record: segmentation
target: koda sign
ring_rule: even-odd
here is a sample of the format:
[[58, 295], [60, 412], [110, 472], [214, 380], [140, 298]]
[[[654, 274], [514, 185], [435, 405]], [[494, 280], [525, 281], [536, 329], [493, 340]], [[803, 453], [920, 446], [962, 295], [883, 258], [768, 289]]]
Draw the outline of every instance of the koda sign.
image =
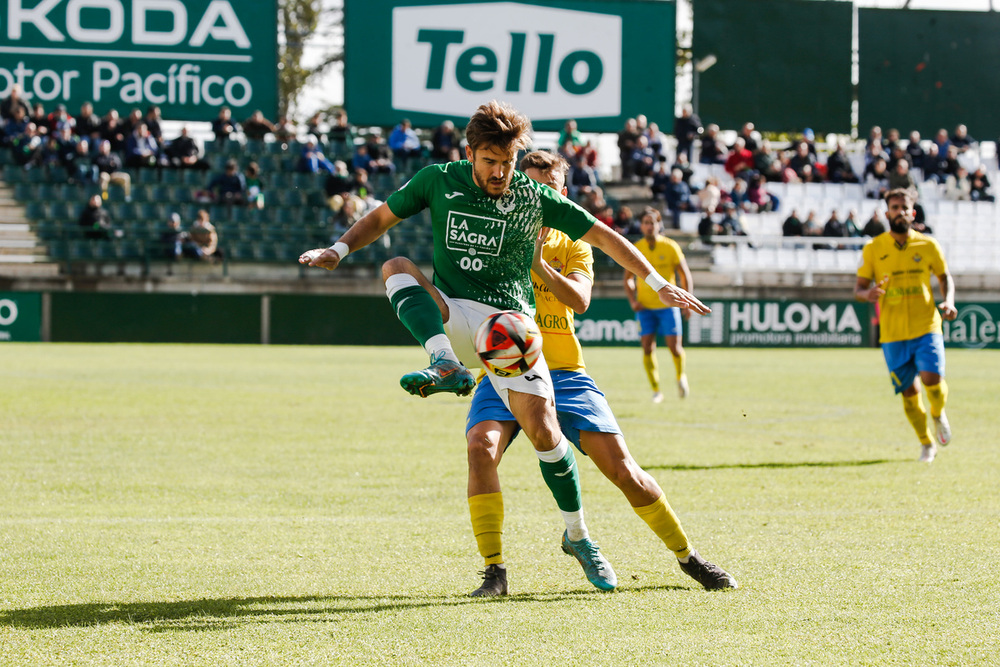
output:
[[508, 102], [529, 116], [539, 129], [559, 129], [567, 118], [576, 118], [584, 130], [614, 131], [621, 128], [624, 118], [641, 113], [665, 123], [673, 119], [673, 39], [649, 39], [650, 34], [673, 36], [675, 6], [668, 2], [593, 2], [587, 1], [446, 3], [415, 0], [348, 0], [345, 10], [345, 100], [352, 118], [362, 123], [395, 124], [405, 115], [422, 125], [432, 125], [447, 117], [462, 122], [481, 104], [493, 98]]

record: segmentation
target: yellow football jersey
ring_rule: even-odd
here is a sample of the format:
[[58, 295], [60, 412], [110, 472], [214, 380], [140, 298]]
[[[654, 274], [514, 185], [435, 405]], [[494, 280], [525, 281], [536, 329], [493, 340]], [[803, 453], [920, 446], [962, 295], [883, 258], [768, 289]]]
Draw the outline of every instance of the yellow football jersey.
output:
[[[636, 241], [634, 245], [660, 275], [672, 284], [676, 284], [676, 278], [675, 274], [684, 258], [683, 252], [678, 244], [667, 236], [657, 235], [655, 245], [652, 249], [644, 238]], [[657, 293], [642, 279], [637, 276], [637, 299], [642, 306], [649, 309], [660, 309], [666, 307], [660, 299]]]
[[[584, 370], [584, 363], [581, 346], [576, 336], [573, 310], [558, 300], [539, 276], [532, 271], [531, 276], [535, 294], [536, 310], [535, 318], [543, 337], [543, 354], [550, 370]], [[593, 253], [590, 245], [580, 240], [574, 241], [564, 233], [553, 229], [547, 238], [542, 250], [542, 258], [554, 269], [562, 275], [581, 274], [590, 281], [594, 281]]]
[[947, 266], [939, 243], [933, 238], [911, 230], [904, 246], [899, 246], [889, 232], [885, 232], [868, 241], [863, 248], [861, 265], [856, 275], [876, 283], [888, 276], [889, 280], [883, 287], [885, 293], [880, 300], [880, 342], [885, 343], [912, 339], [931, 333], [942, 333], [941, 317], [936, 306], [930, 278], [932, 274], [938, 276], [947, 272]]

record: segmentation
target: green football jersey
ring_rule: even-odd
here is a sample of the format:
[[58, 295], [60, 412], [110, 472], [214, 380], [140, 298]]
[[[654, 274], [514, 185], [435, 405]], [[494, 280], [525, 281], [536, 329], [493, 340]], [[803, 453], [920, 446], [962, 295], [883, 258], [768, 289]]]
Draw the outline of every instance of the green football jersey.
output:
[[584, 210], [549, 187], [538, 183], [516, 170], [508, 191], [498, 199], [491, 198], [474, 182], [471, 163], [466, 160], [424, 167], [402, 188], [388, 197], [387, 204], [396, 217], [407, 218], [426, 208], [430, 209], [433, 231], [433, 283], [450, 297], [468, 299], [500, 308], [534, 314], [534, 297], [530, 274], [535, 239], [542, 225], [561, 230], [575, 240], [581, 237], [598, 221]]

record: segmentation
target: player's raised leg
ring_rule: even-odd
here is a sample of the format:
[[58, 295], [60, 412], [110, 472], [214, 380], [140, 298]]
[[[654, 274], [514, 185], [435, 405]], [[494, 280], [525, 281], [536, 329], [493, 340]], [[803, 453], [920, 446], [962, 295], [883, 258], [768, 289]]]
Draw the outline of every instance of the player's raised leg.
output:
[[707, 561], [692, 548], [678, 518], [668, 503], [662, 490], [652, 476], [641, 468], [631, 455], [622, 436], [617, 433], [580, 431], [581, 446], [602, 473], [620, 489], [636, 513], [674, 554], [681, 569], [708, 590], [738, 588], [736, 580], [721, 568]]
[[398, 257], [385, 262], [382, 271], [388, 297], [400, 321], [423, 347], [430, 357], [430, 365], [425, 369], [404, 375], [399, 382], [408, 393], [424, 397], [435, 393], [446, 392], [468, 395], [475, 386], [475, 378], [459, 361], [444, 330], [444, 324], [449, 318], [448, 305], [415, 264], [407, 258]]

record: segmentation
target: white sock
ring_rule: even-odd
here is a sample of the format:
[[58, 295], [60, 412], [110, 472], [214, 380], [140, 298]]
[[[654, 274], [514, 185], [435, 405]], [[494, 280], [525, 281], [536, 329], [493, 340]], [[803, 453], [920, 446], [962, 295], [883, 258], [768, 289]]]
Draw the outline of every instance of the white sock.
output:
[[438, 334], [433, 336], [424, 343], [424, 349], [433, 361], [437, 355], [443, 355], [443, 358], [458, 363], [459, 360], [454, 352], [449, 338], [444, 334]]
[[536, 456], [542, 461], [549, 463], [556, 463], [562, 460], [566, 455], [569, 449], [569, 442], [568, 440], [564, 435], [554, 449], [545, 451], [535, 450]]
[[571, 541], [575, 542], [589, 537], [589, 532], [585, 523], [584, 518], [583, 509], [575, 512], [565, 512], [560, 510], [566, 526], [567, 536]]

